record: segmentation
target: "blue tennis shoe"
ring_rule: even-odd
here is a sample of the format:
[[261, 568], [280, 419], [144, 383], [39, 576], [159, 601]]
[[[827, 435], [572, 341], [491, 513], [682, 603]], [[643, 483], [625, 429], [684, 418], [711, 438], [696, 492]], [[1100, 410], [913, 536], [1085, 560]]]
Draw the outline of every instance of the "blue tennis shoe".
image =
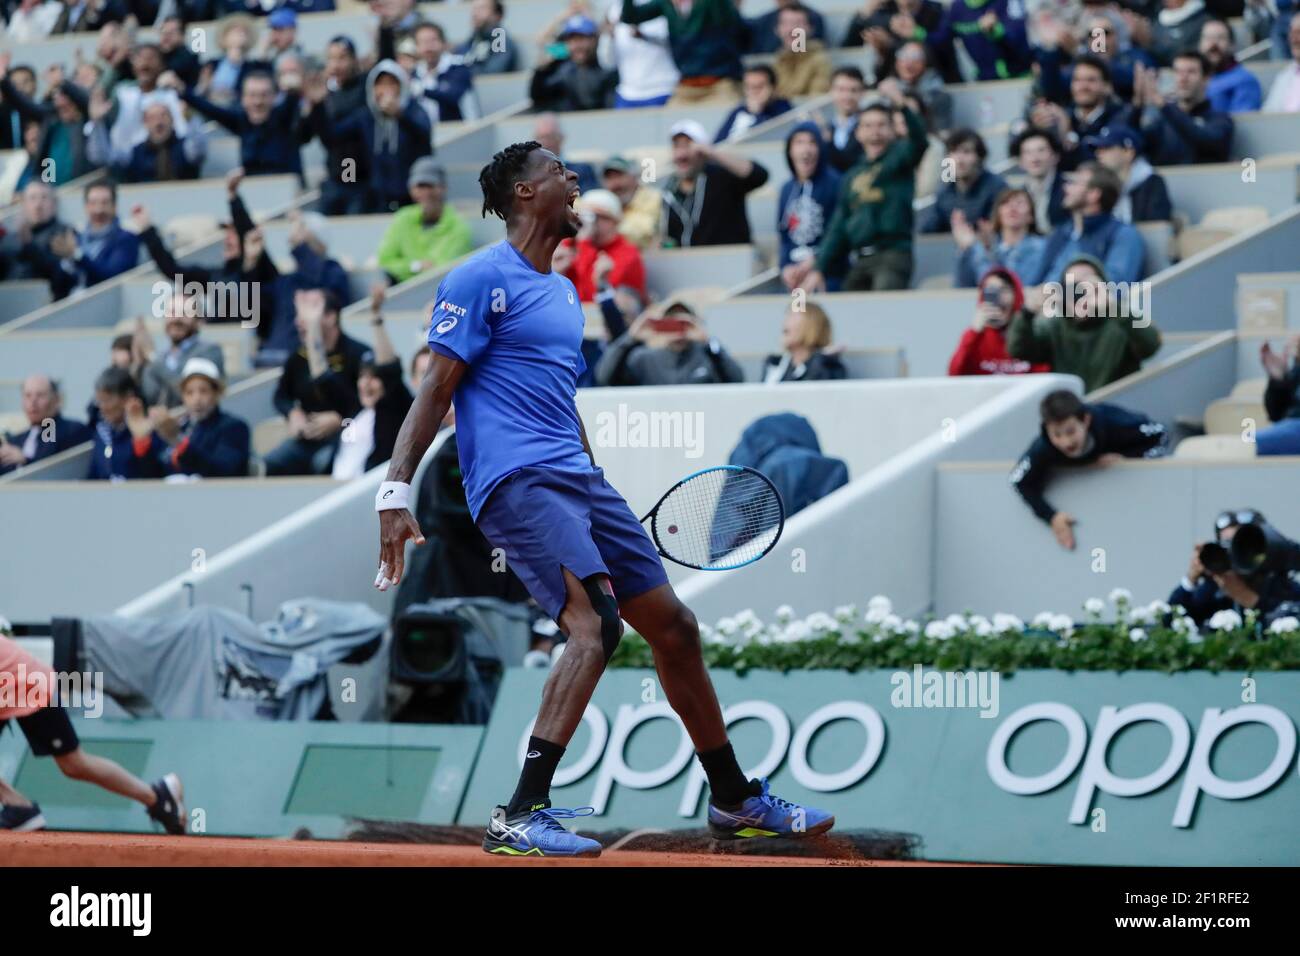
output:
[[825, 811], [796, 804], [771, 794], [768, 782], [765, 777], [761, 782], [761, 793], [748, 798], [735, 810], [723, 810], [710, 801], [707, 815], [710, 832], [715, 839], [726, 840], [760, 837], [783, 837], [800, 838], [824, 833], [834, 826], [834, 816]]
[[592, 815], [596, 811], [591, 807], [572, 809], [552, 809], [548, 801], [507, 817], [506, 806], [497, 806], [492, 813], [482, 847], [486, 852], [506, 856], [565, 857], [598, 857], [603, 847], [597, 841], [574, 834], [565, 828], [558, 820]]

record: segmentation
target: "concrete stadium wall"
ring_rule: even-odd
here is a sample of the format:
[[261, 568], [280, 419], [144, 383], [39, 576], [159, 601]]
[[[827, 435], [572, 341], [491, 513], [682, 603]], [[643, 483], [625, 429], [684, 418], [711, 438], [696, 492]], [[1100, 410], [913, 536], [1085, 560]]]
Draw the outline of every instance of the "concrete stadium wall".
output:
[[194, 549], [203, 549], [205, 560], [314, 500], [335, 486], [330, 479], [305, 478], [268, 480], [216, 479], [180, 484], [160, 481], [104, 482], [13, 482], [0, 485], [0, 526], [5, 527], [5, 540], [15, 546], [0, 580], [0, 606], [11, 620], [47, 620], [52, 616], [108, 613], [127, 595], [138, 593], [194, 564]]
[[[853, 472], [851, 484], [816, 503], [787, 521], [783, 537], [771, 555], [736, 572], [696, 572], [678, 586], [679, 594], [707, 624], [750, 607], [761, 617], [770, 618], [778, 605], [791, 604], [800, 615], [852, 602], [862, 608], [872, 595], [882, 593], [890, 596], [899, 615], [920, 615], [933, 606], [936, 464], [946, 461], [983, 457], [1019, 447], [1037, 428], [1037, 405], [1044, 393], [1063, 386], [1078, 391], [1078, 378], [1049, 375], [999, 378], [1000, 391], [958, 417], [946, 433], [937, 421], [928, 435], [868, 472]], [[931, 395], [954, 385], [952, 380], [924, 383]]]
[[[935, 521], [937, 549], [934, 584], [935, 607], [940, 613], [1006, 611], [1027, 618], [1045, 609], [1082, 617], [1081, 605], [1088, 597], [1105, 597], [1113, 587], [1127, 588], [1140, 603], [1166, 598], [1186, 571], [1194, 542], [1211, 539], [1213, 518], [1224, 508], [1259, 507], [1283, 533], [1300, 536], [1300, 509], [1294, 491], [1300, 479], [1300, 458], [1282, 457], [1230, 463], [1185, 462], [1176, 459], [1126, 462], [1107, 468], [1088, 468], [1061, 475], [1048, 489], [1048, 501], [1077, 518], [1075, 552], [1060, 549], [1048, 527], [1039, 521], [1007, 484], [1014, 458], [988, 463], [950, 463], [939, 467]], [[1027, 448], [1033, 432], [1025, 432], [1021, 444]]]

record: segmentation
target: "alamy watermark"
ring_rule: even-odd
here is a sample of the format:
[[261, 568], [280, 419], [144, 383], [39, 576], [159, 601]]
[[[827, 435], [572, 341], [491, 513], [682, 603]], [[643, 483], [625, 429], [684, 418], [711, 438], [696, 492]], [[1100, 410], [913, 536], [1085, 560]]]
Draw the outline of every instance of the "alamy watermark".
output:
[[702, 457], [704, 436], [704, 413], [700, 411], [642, 411], [630, 409], [627, 403], [619, 402], [616, 411], [602, 411], [595, 416], [595, 446], [603, 448], [682, 448], [687, 459]]

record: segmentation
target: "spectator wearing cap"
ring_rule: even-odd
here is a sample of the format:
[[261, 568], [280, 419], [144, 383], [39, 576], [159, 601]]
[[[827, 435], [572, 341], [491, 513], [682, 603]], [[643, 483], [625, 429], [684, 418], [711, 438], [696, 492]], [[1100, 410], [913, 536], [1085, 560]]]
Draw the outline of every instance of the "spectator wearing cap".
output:
[[774, 30], [780, 42], [773, 65], [777, 79], [777, 95], [787, 99], [804, 96], [817, 96], [829, 92], [833, 65], [823, 43], [812, 36], [811, 10], [797, 1], [780, 6], [776, 11], [777, 19]]
[[802, 308], [791, 307], [786, 313], [782, 324], [781, 353], [766, 356], [761, 379], [766, 384], [800, 381], [842, 380], [848, 377], [847, 370], [839, 356], [839, 349], [832, 345], [832, 328], [830, 318], [822, 307], [813, 301], [802, 303]]
[[267, 63], [273, 72], [281, 57], [292, 55], [301, 58], [304, 52], [297, 39], [297, 13], [289, 6], [278, 6], [270, 12], [267, 18], [268, 30], [262, 34], [261, 41], [252, 53], [252, 59]]
[[517, 68], [517, 54], [513, 40], [504, 27], [505, 8], [501, 0], [471, 0], [470, 9], [471, 34], [465, 42], [456, 47], [455, 51], [475, 76], [515, 72]]
[[826, 39], [826, 28], [823, 16], [812, 7], [797, 0], [777, 0], [775, 8], [755, 18], [745, 18], [750, 37], [750, 41], [747, 52], [753, 54], [772, 54], [780, 52], [783, 47], [779, 33], [779, 19], [782, 11], [794, 7], [802, 7], [808, 20], [808, 27], [804, 37], [808, 40], [816, 40], [824, 48]]
[[608, 7], [598, 51], [602, 64], [618, 73], [618, 84], [615, 90], [615, 108], [644, 108], [666, 105], [680, 81], [680, 74], [674, 61], [669, 43], [669, 27], [666, 19], [661, 16], [634, 26], [621, 21], [622, 0], [612, 0]]
[[432, 111], [432, 122], [445, 121], [450, 122], [475, 119], [480, 115], [476, 95], [473, 89], [473, 75], [460, 56], [448, 50], [445, 34], [441, 26], [431, 22], [420, 23], [415, 31], [416, 57], [411, 83], [413, 95], [421, 97], [423, 105]]
[[325, 145], [330, 147], [360, 139], [363, 145], [364, 164], [369, 171], [369, 212], [392, 212], [408, 204], [407, 174], [416, 160], [432, 153], [432, 124], [428, 114], [412, 95], [406, 73], [391, 59], [384, 59], [371, 69], [366, 82], [367, 109], [356, 111], [336, 125], [316, 125], [316, 131]]
[[369, 348], [341, 332], [338, 300], [329, 292], [308, 289], [295, 295], [295, 321], [302, 344], [286, 363], [272, 401], [288, 422], [289, 437], [264, 457], [268, 476], [329, 474], [345, 420], [354, 418], [360, 408], [357, 383], [363, 363], [373, 358]]
[[1207, 87], [1207, 96], [1213, 109], [1222, 113], [1254, 112], [1260, 109], [1263, 98], [1262, 88], [1258, 79], [1235, 58], [1235, 45], [1231, 28], [1225, 20], [1215, 17], [1207, 20], [1202, 28], [1199, 41], [1199, 50], [1210, 65], [1211, 74]]
[[1031, 127], [1014, 138], [1010, 151], [1024, 176], [1023, 184], [1032, 201], [1035, 224], [1039, 233], [1046, 233], [1071, 218], [1063, 204], [1065, 177], [1060, 168], [1062, 153], [1060, 142], [1050, 130]]
[[596, 379], [599, 385], [623, 386], [642, 385], [678, 385], [740, 382], [744, 380], [743, 370], [727, 353], [719, 341], [708, 334], [701, 319], [689, 303], [679, 300], [669, 300], [658, 307], [647, 310], [631, 324], [625, 333], [609, 344], [596, 369]]
[[248, 475], [251, 452], [251, 436], [249, 426], [245, 421], [222, 410], [219, 403], [224, 391], [224, 377], [221, 368], [209, 359], [196, 356], [187, 360], [177, 381], [185, 410], [175, 417], [165, 408], [150, 409], [150, 420], [153, 427], [152, 450], [165, 476], [180, 475], [220, 478], [242, 477]]
[[1160, 91], [1155, 71], [1139, 71], [1135, 80], [1135, 107], [1140, 110], [1140, 129], [1145, 141], [1145, 153], [1154, 165], [1169, 165], [1226, 162], [1231, 154], [1234, 124], [1229, 114], [1214, 109], [1206, 95], [1210, 73], [1208, 61], [1197, 51], [1177, 53], [1173, 62], [1175, 85], [1174, 93], [1166, 98]]
[[597, 56], [598, 28], [590, 18], [579, 14], [568, 18], [560, 29], [559, 38], [567, 50], [567, 58], [541, 63], [532, 75], [529, 94], [535, 108], [563, 112], [610, 108], [614, 106], [618, 74], [600, 65]]
[[[1093, 160], [1066, 176], [1064, 207], [1071, 213], [1072, 219], [1058, 227], [1049, 235], [1037, 263], [1021, 276], [1027, 286], [1036, 286], [1049, 281], [1060, 281], [1066, 266], [1080, 255], [1091, 256], [1103, 264], [1103, 271], [1110, 282], [1133, 283], [1145, 277], [1145, 246], [1140, 233], [1130, 224], [1121, 221], [1112, 214], [1121, 194], [1122, 183], [1113, 171]], [[1031, 308], [1037, 309], [1041, 303], [1031, 289]]]
[[946, 157], [951, 166], [951, 178], [945, 177], [920, 225], [920, 231], [924, 233], [943, 233], [951, 231], [954, 217], [959, 213], [967, 223], [977, 223], [990, 217], [994, 200], [1007, 187], [1004, 179], [986, 168], [987, 148], [981, 136], [975, 130], [964, 128], [951, 132], [945, 141]]
[[186, 365], [191, 359], [200, 358], [212, 364], [219, 370], [224, 370], [224, 357], [220, 344], [201, 339], [203, 302], [197, 297], [184, 297], [173, 294], [168, 297], [163, 329], [169, 344], [159, 356], [153, 356], [152, 341], [140, 320], [136, 331], [137, 353], [142, 362], [132, 371], [140, 387], [141, 396], [147, 407], [161, 406], [165, 409], [181, 405], [181, 378]]
[[952, 223], [952, 235], [959, 252], [953, 281], [956, 287], [975, 287], [980, 277], [996, 267], [1004, 268], [1019, 279], [1037, 266], [1046, 242], [1034, 223], [1033, 198], [1025, 188], [1005, 188], [995, 199], [987, 228], [981, 223], [971, 223], [962, 214], [955, 214]]
[[658, 245], [660, 238], [660, 223], [663, 198], [660, 192], [643, 181], [636, 166], [627, 157], [613, 156], [603, 164], [602, 171], [603, 186], [618, 198], [622, 207], [622, 216], [619, 226], [619, 232], [640, 249], [644, 250]]
[[1116, 174], [1123, 186], [1121, 196], [1111, 213], [1122, 222], [1170, 221], [1173, 215], [1172, 206], [1165, 180], [1155, 170], [1150, 162], [1138, 153], [1142, 139], [1130, 127], [1118, 126], [1105, 129], [1093, 142], [1093, 148], [1098, 162]]
[[1262, 108], [1264, 112], [1300, 112], [1300, 12], [1293, 12], [1289, 19], [1289, 24], [1286, 29], [1286, 38], [1292, 59], [1285, 63], [1274, 79]]
[[779, 269], [788, 288], [794, 288], [798, 265], [814, 257], [834, 210], [841, 180], [840, 174], [830, 166], [818, 126], [811, 120], [794, 126], [786, 140], [785, 156], [792, 177], [782, 186], [777, 205], [777, 229], [779, 244]]
[[159, 83], [178, 91], [182, 99], [201, 114], [238, 136], [240, 140], [240, 164], [247, 175], [268, 175], [292, 173], [301, 177], [302, 169], [299, 148], [299, 90], [286, 90], [277, 101], [274, 78], [265, 72], [249, 70], [243, 78], [240, 88], [238, 107], [220, 106], [191, 89], [184, 89], [179, 78], [172, 74], [164, 74]]
[[455, 209], [446, 203], [446, 172], [430, 157], [422, 157], [412, 165], [408, 183], [409, 191], [415, 202], [398, 210], [384, 235], [377, 253], [378, 264], [395, 283], [403, 282], [420, 273], [439, 268], [469, 253], [473, 247], [471, 229]]
[[567, 168], [577, 174], [579, 189], [583, 192], [601, 187], [594, 168], [590, 163], [565, 159], [563, 149], [565, 138], [558, 116], [554, 113], [548, 112], [538, 115], [534, 124], [533, 139], [556, 156], [561, 158]]
[[733, 0], [655, 0], [639, 3], [634, 0], [622, 0], [621, 22], [635, 26], [662, 17], [667, 20], [670, 47], [681, 78], [669, 105], [688, 105], [694, 103], [732, 103], [740, 95], [741, 55], [747, 44], [748, 30]]
[[913, 267], [913, 206], [916, 170], [929, 144], [924, 122], [906, 106], [899, 107], [908, 135], [899, 138], [894, 127], [894, 104], [878, 101], [867, 106], [859, 116], [856, 136], [865, 151], [860, 161], [843, 176], [839, 197], [817, 256], [800, 265], [805, 275], [794, 277], [796, 284], [814, 292], [825, 288], [846, 256], [850, 263], [841, 288], [847, 291], [905, 289], [909, 285]]
[[0, 475], [39, 461], [82, 444], [90, 440], [92, 432], [86, 424], [63, 416], [61, 391], [58, 382], [46, 374], [32, 374], [23, 380], [21, 396], [23, 413], [28, 423], [26, 429], [5, 435], [0, 432]]
[[603, 189], [581, 194], [577, 206], [585, 223], [577, 238], [575, 259], [567, 275], [573, 282], [583, 303], [595, 301], [598, 284], [595, 273], [600, 273], [605, 285], [617, 291], [629, 289], [636, 293], [642, 305], [647, 299], [645, 266], [639, 248], [618, 232], [623, 214], [621, 202], [613, 193]]
[[374, 351], [361, 365], [356, 387], [360, 409], [343, 430], [331, 472], [333, 478], [340, 480], [350, 480], [391, 459], [400, 429], [413, 402], [413, 397], [402, 377], [402, 366], [385, 327], [382, 312], [385, 293], [383, 284], [376, 284], [371, 291], [371, 327]]
[[[327, 45], [324, 72], [308, 79], [303, 92], [311, 107], [306, 122], [301, 125], [300, 140], [305, 146], [322, 129], [331, 129], [366, 108], [366, 79], [359, 69], [355, 45], [348, 36], [338, 35]], [[326, 168], [327, 174], [321, 186], [321, 209], [328, 216], [363, 214], [370, 206], [367, 184], [369, 178], [368, 157], [363, 138], [358, 130], [348, 138], [332, 137], [327, 147]]]
[[751, 128], [790, 111], [792, 107], [789, 101], [778, 96], [776, 92], [776, 74], [770, 66], [760, 64], [745, 68], [742, 81], [743, 101], [724, 119], [713, 141], [719, 143], [739, 138]]
[[695, 120], [682, 120], [670, 129], [673, 171], [664, 185], [663, 232], [666, 245], [680, 247], [726, 244], [747, 244], [752, 240], [745, 204], [746, 195], [766, 184], [769, 174], [765, 167], [745, 157], [729, 153], [711, 144], [706, 130]]
[[95, 400], [99, 416], [94, 426], [93, 449], [87, 475], [88, 480], [120, 480], [162, 477], [162, 469], [153, 445], [152, 426], [135, 382], [127, 370], [111, 366], [100, 374], [95, 383]]
[[1016, 314], [1007, 333], [1007, 352], [1013, 357], [1033, 363], [1049, 363], [1055, 373], [1079, 375], [1086, 394], [1139, 370], [1143, 361], [1157, 352], [1162, 338], [1154, 323], [1134, 314], [1131, 300], [1125, 304], [1100, 259], [1083, 253], [1071, 256], [1057, 276], [1059, 284], [1050, 299], [1040, 302], [1045, 314], [1035, 316], [1028, 308]]

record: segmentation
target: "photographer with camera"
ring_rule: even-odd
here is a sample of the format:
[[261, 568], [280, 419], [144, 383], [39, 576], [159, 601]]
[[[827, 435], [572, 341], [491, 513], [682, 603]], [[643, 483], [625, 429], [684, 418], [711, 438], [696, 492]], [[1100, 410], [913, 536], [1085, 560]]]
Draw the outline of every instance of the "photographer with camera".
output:
[[1300, 568], [1300, 546], [1277, 533], [1257, 510], [1223, 511], [1215, 520], [1215, 541], [1195, 543], [1187, 574], [1167, 599], [1169, 604], [1181, 606], [1199, 627], [1221, 610], [1256, 610], [1264, 624], [1281, 613], [1293, 615], [1300, 598], [1300, 586], [1289, 574]]

